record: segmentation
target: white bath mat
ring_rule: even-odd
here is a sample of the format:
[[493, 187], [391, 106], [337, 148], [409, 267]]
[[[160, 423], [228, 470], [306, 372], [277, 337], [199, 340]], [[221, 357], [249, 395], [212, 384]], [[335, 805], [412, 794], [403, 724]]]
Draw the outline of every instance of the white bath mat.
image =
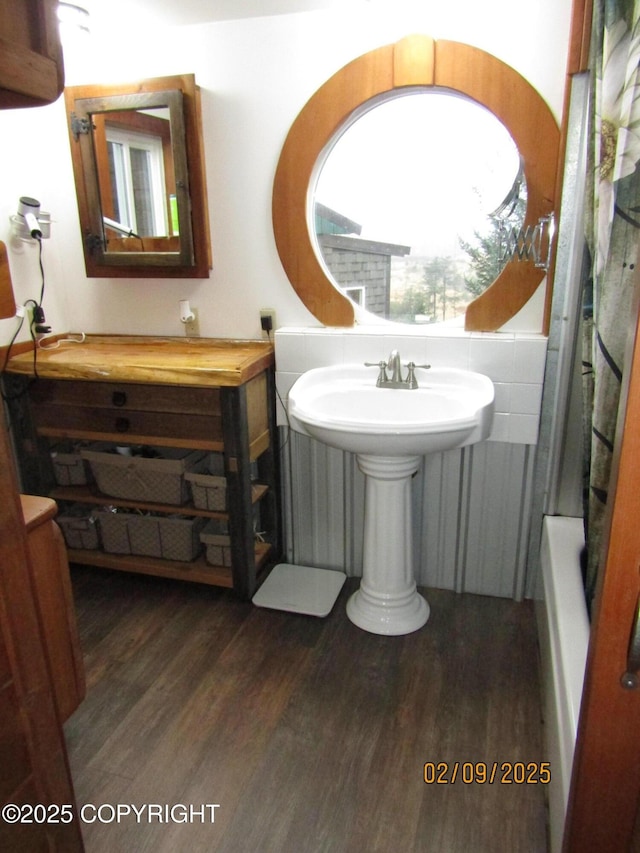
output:
[[277, 564], [252, 599], [255, 606], [321, 617], [329, 615], [347, 577], [342, 572], [287, 564]]

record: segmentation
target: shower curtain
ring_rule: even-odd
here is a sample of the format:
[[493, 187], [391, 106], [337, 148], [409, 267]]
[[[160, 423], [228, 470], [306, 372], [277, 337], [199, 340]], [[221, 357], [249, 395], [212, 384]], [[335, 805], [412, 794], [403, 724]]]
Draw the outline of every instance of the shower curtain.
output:
[[585, 587], [589, 607], [595, 592], [620, 390], [640, 231], [640, 116], [640, 0], [594, 0], [591, 47], [592, 113], [589, 180], [590, 188], [586, 227], [590, 261], [584, 289], [584, 334], [583, 347], [586, 466], [585, 513], [587, 552]]

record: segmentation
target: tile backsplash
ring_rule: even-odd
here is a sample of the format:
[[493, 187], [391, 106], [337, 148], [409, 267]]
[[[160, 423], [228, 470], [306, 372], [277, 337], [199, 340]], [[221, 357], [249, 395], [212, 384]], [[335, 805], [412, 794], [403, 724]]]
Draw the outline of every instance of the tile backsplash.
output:
[[326, 327], [284, 327], [277, 330], [275, 336], [277, 386], [281, 401], [278, 407], [278, 424], [287, 425], [285, 406], [289, 389], [302, 373], [315, 367], [386, 359], [391, 349], [398, 349], [403, 361], [474, 370], [490, 377], [495, 385], [496, 400], [493, 428], [488, 441], [535, 445], [537, 441], [547, 347], [547, 338], [542, 335], [517, 333], [469, 333], [457, 328], [436, 334], [409, 326], [406, 333], [390, 332], [387, 326], [375, 327], [334, 328]]

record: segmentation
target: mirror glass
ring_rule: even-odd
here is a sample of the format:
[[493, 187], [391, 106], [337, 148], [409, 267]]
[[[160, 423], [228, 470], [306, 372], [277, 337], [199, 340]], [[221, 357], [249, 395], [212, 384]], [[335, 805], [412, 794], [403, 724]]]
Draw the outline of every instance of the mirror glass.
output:
[[77, 123], [83, 121], [88, 133], [78, 133], [80, 144], [91, 147], [91, 160], [96, 168], [87, 181], [92, 232], [86, 236], [91, 251], [105, 264], [131, 264], [138, 255], [143, 254], [145, 263], [161, 265], [185, 265], [193, 262], [193, 245], [190, 224], [184, 121], [182, 111], [182, 92], [174, 91], [80, 99], [75, 102]]
[[[121, 111], [94, 117], [94, 141], [96, 160], [105, 164], [99, 171], [99, 187], [105, 236], [106, 251], [126, 251], [128, 247], [139, 246], [144, 250], [147, 239], [162, 238], [168, 250], [171, 244], [170, 238], [179, 235], [175, 181], [168, 108], [153, 110]], [[104, 126], [99, 135], [97, 131], [99, 119]]]
[[465, 312], [465, 307], [493, 282], [507, 262], [505, 251], [507, 233], [523, 225], [526, 208], [526, 188], [521, 157], [509, 132], [489, 110], [474, 101], [449, 90], [431, 87], [393, 93], [366, 103], [331, 140], [320, 157], [310, 189], [309, 228], [316, 252], [332, 282], [367, 312], [398, 322], [431, 323], [451, 320]]

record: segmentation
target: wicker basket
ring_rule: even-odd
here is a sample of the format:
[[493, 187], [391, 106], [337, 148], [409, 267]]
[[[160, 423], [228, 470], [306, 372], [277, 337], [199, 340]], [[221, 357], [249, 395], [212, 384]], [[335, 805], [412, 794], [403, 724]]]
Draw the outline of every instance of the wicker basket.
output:
[[202, 550], [202, 546], [199, 534], [205, 523], [205, 519], [176, 516], [132, 515], [128, 523], [130, 541], [133, 554], [185, 562], [194, 560]]
[[200, 539], [206, 548], [206, 560], [210, 565], [231, 567], [231, 557], [230, 538], [228, 534], [228, 528], [225, 521], [216, 519], [210, 519], [200, 534]]
[[73, 504], [60, 512], [56, 520], [61, 529], [68, 548], [82, 550], [97, 550], [100, 546], [99, 527], [94, 510], [90, 507], [82, 504]]
[[96, 516], [98, 519], [103, 548], [106, 552], [115, 554], [128, 555], [132, 553], [128, 527], [128, 520], [132, 514], [124, 512], [112, 512], [106, 509], [98, 512]]
[[190, 487], [193, 503], [196, 508], [217, 511], [225, 511], [227, 507], [227, 482], [224, 476], [224, 460], [222, 454], [216, 453], [210, 453], [207, 458], [201, 470], [185, 472], [185, 479]]
[[86, 462], [81, 455], [80, 448], [69, 442], [54, 446], [50, 452], [56, 484], [62, 486], [86, 485], [90, 480], [90, 471]]
[[111, 553], [153, 557], [172, 561], [189, 562], [195, 559], [203, 549], [199, 535], [205, 523], [205, 519], [151, 514], [145, 515], [126, 512], [105, 512], [99, 513], [104, 551]]
[[81, 450], [82, 457], [88, 461], [99, 489], [102, 493], [114, 497], [140, 501], [181, 505], [189, 499], [189, 490], [184, 478], [185, 472], [197, 469], [205, 464], [206, 456], [203, 452], [169, 447], [158, 447], [152, 449], [153, 456], [135, 455], [122, 455], [116, 451], [115, 446], [105, 443], [98, 443]]

